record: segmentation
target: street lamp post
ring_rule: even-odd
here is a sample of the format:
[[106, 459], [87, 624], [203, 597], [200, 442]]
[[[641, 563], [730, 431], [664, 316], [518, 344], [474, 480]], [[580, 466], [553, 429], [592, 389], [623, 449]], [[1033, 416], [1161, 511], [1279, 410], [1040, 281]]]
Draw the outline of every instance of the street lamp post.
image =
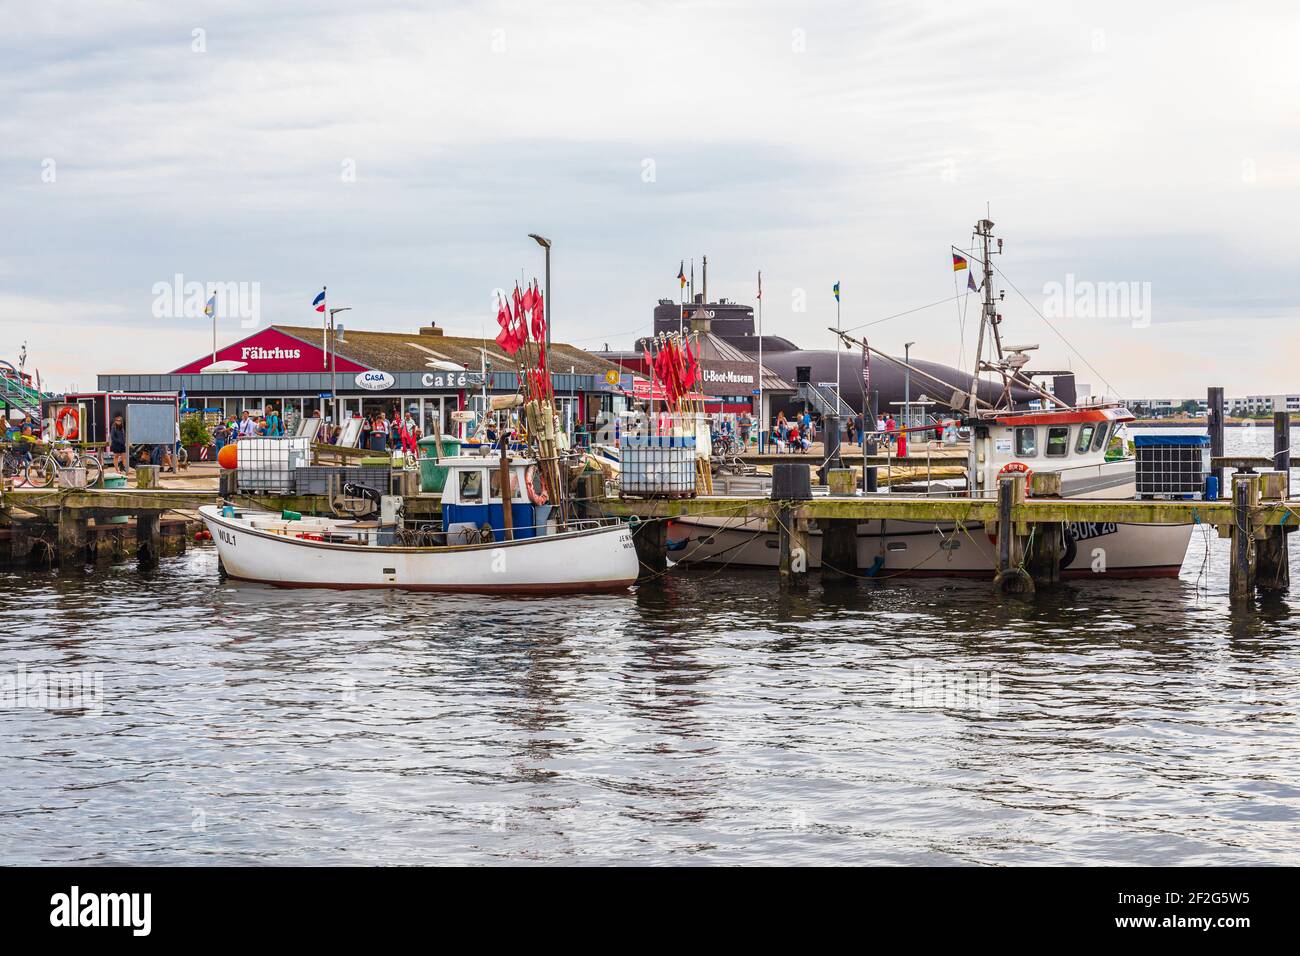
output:
[[337, 425], [341, 417], [339, 402], [337, 394], [336, 338], [335, 333], [335, 314], [350, 311], [352, 307], [341, 307], [329, 309], [330, 343], [331, 398], [334, 408], [334, 417]]
[[905, 385], [904, 408], [904, 428], [911, 427], [910, 408], [910, 347], [916, 344], [914, 341], [905, 343]]
[[550, 267], [551, 241], [537, 234], [528, 234], [528, 237], [536, 241], [545, 251], [545, 278], [544, 301], [544, 316], [546, 324], [545, 341], [548, 351], [551, 344], [552, 291], [550, 287], [551, 278]]

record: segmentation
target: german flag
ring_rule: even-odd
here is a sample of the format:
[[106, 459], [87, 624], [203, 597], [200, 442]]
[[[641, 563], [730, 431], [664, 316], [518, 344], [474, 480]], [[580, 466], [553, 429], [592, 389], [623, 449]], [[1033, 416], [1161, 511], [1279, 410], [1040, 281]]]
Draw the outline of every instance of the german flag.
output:
[[953, 267], [953, 271], [960, 271], [968, 268], [968, 263], [966, 259], [960, 255], [954, 252], [952, 255]]

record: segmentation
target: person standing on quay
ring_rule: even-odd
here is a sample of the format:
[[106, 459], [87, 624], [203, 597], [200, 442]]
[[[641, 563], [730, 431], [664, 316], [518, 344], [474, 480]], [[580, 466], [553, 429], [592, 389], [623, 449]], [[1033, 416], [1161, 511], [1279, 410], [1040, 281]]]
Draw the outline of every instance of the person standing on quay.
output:
[[127, 453], [126, 436], [123, 416], [119, 414], [114, 417], [110, 430], [110, 451], [113, 457], [114, 468], [122, 475], [126, 475], [130, 472]]

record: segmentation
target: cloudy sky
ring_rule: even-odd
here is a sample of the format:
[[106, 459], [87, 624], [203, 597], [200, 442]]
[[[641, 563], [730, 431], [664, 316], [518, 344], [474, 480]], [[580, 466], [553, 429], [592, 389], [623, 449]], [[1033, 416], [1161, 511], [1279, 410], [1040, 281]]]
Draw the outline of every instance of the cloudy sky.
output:
[[[50, 1], [0, 6], [0, 357], [14, 359], [23, 340], [47, 384], [92, 387], [96, 371], [168, 371], [211, 347], [206, 320], [155, 315], [155, 284], [188, 281], [257, 284], [261, 323], [313, 323], [310, 300], [324, 283], [352, 327], [408, 331], [433, 319], [452, 333], [477, 334], [493, 325], [491, 290], [542, 270], [530, 231], [553, 237], [555, 337], [595, 348], [625, 345], [648, 328], [655, 299], [675, 295], [678, 261], [709, 255], [711, 293], [753, 302], [756, 271], [764, 270], [765, 329], [810, 346], [830, 347], [834, 280], [843, 281], [843, 325], [859, 325], [954, 296], [949, 244], [964, 246], [987, 207], [1004, 241], [1005, 338], [1041, 344], [1039, 366], [1072, 367], [1097, 390], [1125, 397], [1202, 394], [1213, 383], [1235, 394], [1299, 390], [1295, 233], [1300, 191], [1300, 12], [1290, 3], [687, 3], [549, 2], [83, 3]], [[954, 364], [971, 337], [958, 299], [869, 327], [874, 345]], [[1102, 283], [1128, 283], [1129, 303], [1087, 293]], [[222, 342], [247, 334], [235, 319], [222, 320]], [[1077, 298], [1052, 296], [1069, 282]]]

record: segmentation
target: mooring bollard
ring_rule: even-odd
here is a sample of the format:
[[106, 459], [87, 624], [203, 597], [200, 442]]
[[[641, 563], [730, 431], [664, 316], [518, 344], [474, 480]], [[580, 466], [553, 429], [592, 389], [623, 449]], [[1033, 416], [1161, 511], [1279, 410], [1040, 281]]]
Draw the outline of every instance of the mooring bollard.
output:
[[863, 490], [867, 493], [874, 493], [878, 491], [878, 471], [876, 467], [867, 465], [867, 460], [878, 453], [877, 441], [874, 437], [863, 441], [862, 445], [864, 458], [863, 463]]

